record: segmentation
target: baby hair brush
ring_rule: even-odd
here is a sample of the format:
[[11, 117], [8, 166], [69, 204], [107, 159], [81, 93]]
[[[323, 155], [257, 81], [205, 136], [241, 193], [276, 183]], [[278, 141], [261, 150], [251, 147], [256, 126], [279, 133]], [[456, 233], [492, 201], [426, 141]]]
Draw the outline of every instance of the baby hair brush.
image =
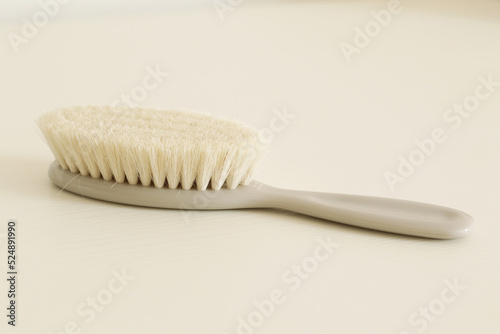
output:
[[[56, 160], [49, 168], [49, 176], [53, 183], [64, 190], [101, 200], [132, 205], [173, 209], [213, 210], [253, 208], [278, 208], [341, 223], [376, 230], [415, 236], [443, 239], [450, 239], [466, 236], [474, 219], [465, 213], [454, 209], [430, 204], [394, 199], [353, 195], [287, 190], [275, 188], [252, 180], [252, 176], [262, 158], [264, 149], [259, 140], [257, 131], [243, 124], [204, 114], [190, 112], [137, 108], [87, 106], [57, 109], [41, 116], [38, 123]], [[198, 205], [197, 196], [201, 190], [205, 192], [203, 205]]]

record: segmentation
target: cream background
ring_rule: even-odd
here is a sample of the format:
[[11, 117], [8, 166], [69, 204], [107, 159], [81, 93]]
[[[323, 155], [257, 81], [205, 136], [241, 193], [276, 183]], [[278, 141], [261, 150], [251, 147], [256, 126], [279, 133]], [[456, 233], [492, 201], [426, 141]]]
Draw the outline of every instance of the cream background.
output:
[[[244, 2], [222, 22], [209, 4], [175, 9], [117, 15], [66, 15], [63, 11], [15, 55], [5, 35], [20, 30], [20, 20], [6, 21], [0, 26], [1, 69], [0, 84], [0, 174], [1, 268], [5, 268], [5, 224], [12, 217], [19, 223], [19, 300], [18, 327], [9, 328], [2, 314], [1, 333], [60, 333], [68, 322], [75, 321], [85, 333], [236, 333], [237, 319], [254, 311], [253, 301], [268, 298], [273, 288], [285, 291], [286, 299], [255, 333], [417, 333], [417, 328], [408, 324], [408, 317], [440, 296], [445, 280], [456, 279], [467, 288], [424, 332], [429, 333], [497, 332], [500, 328], [499, 213], [500, 188], [499, 131], [500, 88], [454, 131], [441, 119], [445, 111], [474, 92], [480, 75], [500, 79], [500, 2], [482, 0], [457, 4], [447, 0], [435, 6], [429, 1], [402, 2], [405, 10], [348, 64], [339, 49], [340, 41], [352, 42], [355, 28], [371, 20], [370, 11], [384, 9], [387, 2], [285, 1], [268, 4]], [[465, 239], [450, 241], [426, 240], [363, 230], [285, 212], [258, 210], [195, 213], [186, 217], [184, 212], [133, 207], [104, 203], [62, 192], [50, 184], [46, 171], [53, 158], [34, 122], [42, 112], [66, 105], [110, 103], [142, 82], [147, 67], [158, 66], [170, 74], [140, 105], [202, 110], [248, 122], [259, 128], [269, 127], [275, 107], [297, 115], [284, 130], [274, 135], [272, 151], [255, 179], [272, 185], [296, 189], [364, 194], [422, 201], [459, 208], [476, 218], [475, 230]], [[384, 173], [397, 167], [398, 155], [407, 156], [415, 147], [412, 141], [428, 137], [435, 127], [445, 128], [448, 139], [393, 193], [384, 181]], [[301, 263], [318, 245], [316, 238], [330, 237], [341, 246], [294, 292], [280, 278], [292, 265]], [[136, 277], [89, 323], [75, 312], [79, 304], [106, 288], [115, 268]], [[3, 306], [6, 300], [6, 282], [2, 279], [0, 294]], [[21, 15], [28, 16], [39, 8], [35, 4]]]

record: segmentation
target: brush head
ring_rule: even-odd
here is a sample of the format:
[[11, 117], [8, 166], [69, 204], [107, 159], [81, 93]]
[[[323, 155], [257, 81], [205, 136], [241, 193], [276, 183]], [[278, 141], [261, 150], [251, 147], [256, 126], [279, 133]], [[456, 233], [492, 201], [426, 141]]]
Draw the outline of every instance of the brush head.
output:
[[240, 123], [209, 115], [191, 112], [163, 110], [147, 108], [136, 108], [101, 106], [86, 106], [57, 109], [41, 116], [38, 123], [56, 159], [63, 169], [97, 178], [112, 179], [119, 183], [150, 185], [160, 188], [164, 187], [190, 189], [195, 185], [198, 190], [205, 190], [210, 183], [212, 189], [219, 189], [225, 184], [227, 188], [234, 189], [240, 184], [249, 184], [265, 150], [255, 129]]

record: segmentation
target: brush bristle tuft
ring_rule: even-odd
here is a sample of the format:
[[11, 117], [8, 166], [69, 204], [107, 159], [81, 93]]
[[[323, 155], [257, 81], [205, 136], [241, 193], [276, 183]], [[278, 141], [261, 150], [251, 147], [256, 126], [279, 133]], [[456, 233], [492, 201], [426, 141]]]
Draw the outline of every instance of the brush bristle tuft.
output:
[[38, 123], [56, 159], [63, 168], [84, 175], [133, 184], [139, 183], [145, 186], [152, 184], [159, 188], [164, 187], [190, 189], [194, 186], [199, 190], [204, 190], [210, 185], [212, 189], [219, 189], [225, 184], [227, 188], [233, 189], [240, 184], [248, 184], [263, 155], [263, 150], [256, 130], [240, 123], [204, 114], [180, 111], [173, 111], [145, 108], [136, 108], [101, 106], [88, 106], [57, 109], [41, 116]]

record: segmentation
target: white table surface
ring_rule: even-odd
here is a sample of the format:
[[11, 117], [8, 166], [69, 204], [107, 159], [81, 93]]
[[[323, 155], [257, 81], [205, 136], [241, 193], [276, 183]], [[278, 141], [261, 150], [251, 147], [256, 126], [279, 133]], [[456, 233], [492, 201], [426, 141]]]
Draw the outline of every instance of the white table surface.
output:
[[[21, 34], [22, 18], [0, 24], [1, 65], [0, 86], [0, 203], [1, 333], [319, 333], [498, 333], [500, 329], [500, 188], [499, 129], [500, 87], [478, 89], [483, 98], [469, 117], [444, 121], [454, 104], [473, 103], [481, 78], [500, 82], [500, 2], [483, 0], [462, 2], [401, 1], [402, 11], [348, 62], [341, 51], [341, 42], [353, 44], [355, 30], [373, 22], [370, 12], [388, 8], [386, 1], [283, 1], [270, 4], [241, 2], [221, 20], [211, 4], [151, 12], [66, 16], [63, 9], [15, 52], [7, 37], [10, 32]], [[467, 238], [445, 241], [414, 238], [360, 229], [282, 211], [256, 210], [193, 213], [134, 207], [102, 202], [59, 191], [47, 178], [47, 169], [53, 158], [34, 122], [41, 113], [64, 105], [109, 104], [142, 85], [144, 77], [154, 68], [166, 74], [138, 105], [199, 110], [241, 120], [262, 129], [270, 128], [276, 112], [293, 114], [286, 125], [273, 131], [272, 150], [255, 179], [275, 186], [304, 190], [362, 194], [414, 200], [454, 207], [473, 215], [476, 226]], [[18, 220], [18, 291], [16, 328], [7, 325], [6, 228], [9, 219]], [[415, 141], [430, 137], [437, 127], [447, 139], [391, 191], [384, 174], [397, 171], [400, 156], [407, 158], [417, 149]], [[318, 240], [330, 240], [337, 245], [318, 262], [311, 258], [320, 244]], [[264, 316], [254, 302], [272, 298], [276, 301]], [[296, 264], [311, 271], [302, 278], [290, 271]], [[130, 277], [123, 285], [112, 277], [123, 270]], [[41, 9], [35, 4], [24, 14], [28, 18]], [[96, 312], [88, 304], [97, 299]]]

